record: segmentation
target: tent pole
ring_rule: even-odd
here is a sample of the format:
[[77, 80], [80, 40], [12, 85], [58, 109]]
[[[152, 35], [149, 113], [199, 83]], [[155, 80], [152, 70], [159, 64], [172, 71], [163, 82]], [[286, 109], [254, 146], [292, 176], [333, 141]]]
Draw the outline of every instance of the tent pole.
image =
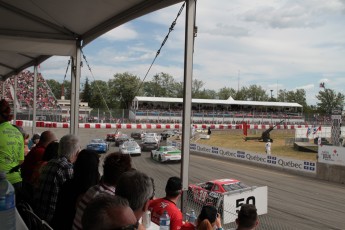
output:
[[70, 130], [70, 134], [78, 135], [79, 127], [79, 94], [80, 88], [81, 66], [81, 42], [79, 39], [76, 43], [76, 52], [74, 57], [72, 57], [71, 79], [71, 111]]
[[192, 86], [193, 64], [194, 35], [195, 20], [196, 0], [186, 0], [186, 10], [185, 33], [185, 41], [184, 64], [184, 82], [183, 103], [182, 138], [182, 153], [181, 174], [183, 191], [181, 200], [182, 202], [182, 213], [185, 213], [187, 210], [187, 193], [189, 180], [189, 171], [190, 149], [191, 127], [191, 115], [192, 93]]

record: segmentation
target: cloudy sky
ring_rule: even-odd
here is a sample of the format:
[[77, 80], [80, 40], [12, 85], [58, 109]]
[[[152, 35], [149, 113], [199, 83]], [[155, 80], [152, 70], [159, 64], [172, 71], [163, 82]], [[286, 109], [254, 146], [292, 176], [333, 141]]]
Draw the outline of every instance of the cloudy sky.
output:
[[[275, 97], [277, 89], [293, 90], [302, 88], [306, 90], [308, 104], [315, 104], [320, 82], [325, 82], [326, 87], [345, 94], [345, 0], [264, 0], [260, 1], [240, 0], [197, 0], [196, 22], [198, 33], [195, 41], [193, 78], [204, 81], [204, 88], [217, 90], [225, 86], [235, 88], [254, 84], [262, 86], [269, 95], [272, 88]], [[91, 67], [96, 80], [108, 80], [116, 73], [130, 72], [143, 79], [148, 69], [182, 4], [181, 3], [134, 20], [103, 35], [84, 48], [84, 52]], [[164, 72], [174, 76], [177, 81], [183, 81], [183, 69], [185, 14], [185, 9], [178, 19], [175, 28], [150, 71], [147, 80], [157, 73]], [[47, 79], [55, 79], [61, 82], [64, 77], [68, 61], [68, 57], [53, 57], [40, 65], [43, 76]], [[92, 80], [91, 74], [84, 63], [81, 83], [87, 76]], [[70, 80], [70, 73], [66, 78]]]

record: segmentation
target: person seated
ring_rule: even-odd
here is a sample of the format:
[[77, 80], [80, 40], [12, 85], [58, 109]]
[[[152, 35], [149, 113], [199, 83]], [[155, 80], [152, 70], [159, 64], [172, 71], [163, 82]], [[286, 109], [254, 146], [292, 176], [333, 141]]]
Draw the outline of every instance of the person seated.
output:
[[80, 142], [78, 137], [74, 135], [66, 135], [61, 138], [59, 143], [58, 158], [49, 161], [42, 169], [39, 180], [38, 186], [34, 194], [34, 198], [35, 210], [38, 216], [42, 219], [46, 221], [50, 224], [51, 221], [55, 212], [56, 204], [58, 195], [61, 188], [64, 183], [68, 180], [73, 178], [73, 163], [75, 162], [80, 151]]
[[100, 230], [119, 229], [134, 230], [138, 229], [138, 222], [135, 216], [126, 199], [119, 196], [113, 196], [106, 194], [102, 194], [96, 198], [91, 201], [87, 206], [82, 217], [82, 228], [85, 230]]
[[21, 174], [23, 179], [23, 183], [27, 183], [31, 185], [33, 185], [33, 173], [39, 165], [38, 163], [41, 161], [45, 151], [46, 147], [52, 142], [57, 140], [57, 139], [54, 133], [50, 131], [44, 131], [40, 137], [39, 141], [30, 151], [25, 158], [23, 163], [21, 166]]
[[176, 205], [177, 202], [181, 194], [182, 190], [182, 182], [180, 178], [176, 177], [170, 177], [167, 182], [165, 189], [166, 195], [164, 198], [160, 198], [150, 201], [149, 208], [148, 208], [151, 212], [151, 220], [159, 226], [160, 217], [164, 211], [167, 211], [170, 218], [170, 230], [177, 230], [181, 228], [182, 224], [183, 217], [181, 212]]
[[236, 220], [237, 228], [231, 230], [252, 230], [256, 228], [259, 223], [258, 219], [257, 210], [255, 206], [251, 204], [246, 204], [242, 205], [240, 210], [238, 213], [238, 217]]
[[196, 228], [198, 230], [214, 230], [215, 226], [216, 228], [216, 230], [223, 230], [221, 223], [221, 219], [220, 215], [217, 211], [217, 209], [213, 206], [203, 206], [201, 211], [197, 219]]
[[116, 188], [115, 195], [120, 196], [127, 199], [138, 221], [142, 218], [143, 214], [148, 210], [149, 202], [153, 199], [154, 195], [154, 183], [153, 179], [148, 176], [144, 173], [137, 170], [131, 170], [122, 174], [119, 179]]
[[58, 195], [55, 213], [51, 223], [52, 229], [58, 230], [71, 229], [75, 215], [76, 211], [76, 206], [77, 202], [88, 189], [98, 183], [100, 178], [99, 169], [99, 155], [94, 151], [85, 149], [80, 152], [74, 165], [74, 175], [72, 179], [66, 181], [63, 185]]
[[105, 193], [111, 195], [115, 195], [115, 187], [118, 183], [120, 176], [124, 173], [132, 169], [132, 164], [131, 157], [127, 154], [123, 154], [115, 152], [108, 155], [105, 159], [103, 165], [103, 175], [100, 181], [97, 185], [90, 187], [77, 203], [75, 216], [73, 222], [73, 229], [82, 229], [81, 219], [83, 215], [85, 209], [89, 202], [99, 195]]

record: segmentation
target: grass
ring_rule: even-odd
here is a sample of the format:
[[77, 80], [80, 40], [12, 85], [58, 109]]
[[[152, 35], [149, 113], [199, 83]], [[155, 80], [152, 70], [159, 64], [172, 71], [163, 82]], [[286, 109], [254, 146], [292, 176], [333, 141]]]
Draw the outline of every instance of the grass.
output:
[[[257, 140], [251, 140], [245, 141], [243, 138], [242, 130], [228, 130], [224, 131], [212, 131], [211, 139], [207, 140], [198, 140], [197, 143], [214, 146], [222, 147], [231, 149], [244, 150], [258, 153], [265, 154], [265, 143]], [[287, 145], [286, 142], [287, 139], [294, 138], [294, 130], [273, 130], [270, 134], [272, 139], [274, 139], [271, 148], [271, 155], [286, 157], [295, 159], [306, 160], [316, 160], [317, 153], [311, 152], [304, 152], [295, 150], [292, 145]], [[248, 137], [260, 137], [262, 132], [261, 130], [250, 130], [248, 133]]]

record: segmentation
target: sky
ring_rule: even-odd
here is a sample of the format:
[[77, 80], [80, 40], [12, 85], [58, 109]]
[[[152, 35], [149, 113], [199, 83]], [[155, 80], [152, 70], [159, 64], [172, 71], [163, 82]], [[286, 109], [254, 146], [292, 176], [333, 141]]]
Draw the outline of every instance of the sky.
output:
[[[317, 104], [316, 96], [320, 90], [319, 86], [320, 82], [324, 82], [326, 87], [345, 94], [345, 0], [264, 0], [260, 1], [242, 0], [197, 0], [196, 23], [198, 31], [195, 41], [193, 64], [193, 78], [204, 82], [204, 88], [218, 91], [222, 87], [240, 88], [245, 86], [256, 85], [260, 86], [270, 95], [270, 90], [275, 98], [277, 90], [284, 89], [288, 90], [305, 89], [307, 94], [307, 104]], [[83, 51], [91, 68], [92, 74], [88, 69], [85, 62], [82, 68], [82, 84], [86, 78], [107, 81], [112, 78], [114, 74], [128, 72], [143, 79], [150, 66], [170, 27], [183, 3], [179, 4], [157, 11], [134, 20], [112, 30], [98, 38], [86, 46]], [[177, 24], [162, 49], [145, 81], [150, 81], [155, 74], [163, 72], [172, 75], [176, 81], [183, 81], [184, 53], [185, 9], [177, 20]], [[52, 57], [40, 65], [40, 71], [45, 79], [54, 79], [62, 83], [64, 78], [69, 57]], [[65, 79], [70, 80], [70, 72]]]

